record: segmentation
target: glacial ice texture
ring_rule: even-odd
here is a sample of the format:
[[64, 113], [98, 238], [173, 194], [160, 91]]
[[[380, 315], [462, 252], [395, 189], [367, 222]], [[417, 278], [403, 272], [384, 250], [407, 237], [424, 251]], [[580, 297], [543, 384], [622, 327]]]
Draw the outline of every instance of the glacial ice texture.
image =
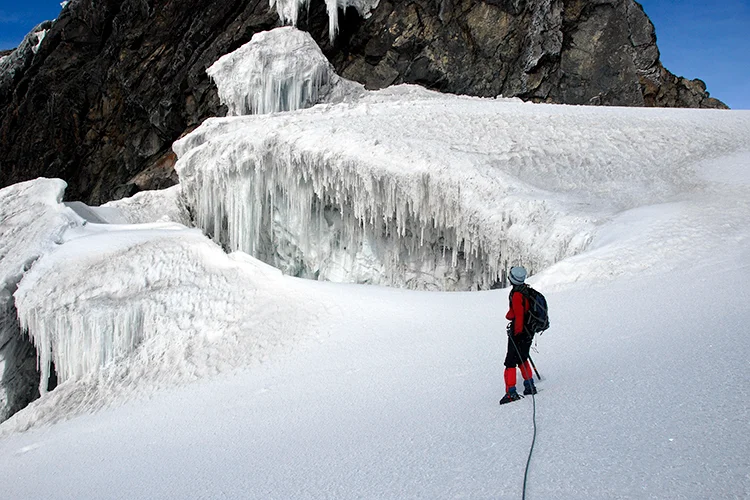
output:
[[66, 185], [62, 180], [42, 178], [5, 187], [0, 192], [0, 422], [35, 397], [37, 383], [45, 388], [49, 373], [48, 356], [40, 355], [38, 368], [44, 373], [40, 381], [34, 352], [19, 326], [13, 295], [20, 281], [41, 255], [51, 251], [58, 245], [67, 229], [80, 225], [83, 221], [60, 202]]
[[[9, 427], [20, 429], [61, 416], [99, 409], [124, 397], [207, 376], [260, 361], [272, 353], [288, 349], [302, 337], [315, 331], [317, 318], [326, 312], [325, 297], [304, 296], [295, 281], [284, 278], [281, 272], [242, 253], [227, 254], [199, 231], [169, 220], [185, 218], [179, 187], [144, 193], [100, 207], [61, 202], [66, 184], [58, 179], [39, 179], [0, 189], [0, 315], [0, 421], [41, 393], [39, 407], [13, 417]], [[52, 365], [59, 384], [53, 392], [47, 392]], [[144, 222], [150, 218], [164, 222]]]
[[[224, 370], [262, 360], [269, 352], [314, 329], [315, 319], [324, 307], [315, 297], [301, 298], [279, 271], [241, 253], [227, 255], [198, 230], [173, 223], [118, 225], [89, 223], [66, 231], [61, 244], [38, 259], [19, 284], [14, 296], [21, 328], [29, 333], [38, 351], [44, 379], [44, 369], [54, 362], [60, 385], [50, 395], [65, 405], [82, 404], [89, 398], [101, 405], [135, 388], [158, 387], [209, 376]], [[282, 290], [286, 299], [282, 305], [277, 299]], [[79, 381], [75, 388], [66, 382]]]
[[249, 43], [222, 57], [207, 69], [207, 74], [216, 82], [221, 102], [227, 106], [229, 115], [234, 116], [289, 111], [306, 108], [318, 103], [342, 100], [351, 95], [361, 94], [363, 90], [361, 85], [341, 79], [309, 34], [292, 27], [284, 27], [255, 34]]
[[626, 209], [676, 198], [695, 182], [691, 165], [699, 159], [732, 151], [750, 131], [747, 116], [708, 112], [699, 119], [679, 111], [638, 109], [628, 110], [528, 104], [510, 100], [472, 98], [442, 95], [412, 86], [401, 86], [368, 94], [356, 102], [318, 106], [297, 113], [211, 119], [174, 145], [181, 184], [198, 226], [229, 249], [245, 251], [291, 274], [335, 281], [353, 281], [432, 289], [487, 288], [503, 277], [508, 265], [522, 263], [533, 272], [586, 249], [599, 223]]

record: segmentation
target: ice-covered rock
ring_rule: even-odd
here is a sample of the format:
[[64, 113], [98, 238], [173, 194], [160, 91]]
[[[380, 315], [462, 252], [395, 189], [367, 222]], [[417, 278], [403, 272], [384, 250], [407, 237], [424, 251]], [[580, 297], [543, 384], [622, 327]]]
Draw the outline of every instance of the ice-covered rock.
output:
[[284, 27], [255, 34], [250, 42], [222, 57], [207, 70], [208, 75], [216, 82], [221, 102], [227, 106], [230, 115], [262, 114], [281, 111], [290, 111], [309, 107], [320, 102], [334, 102], [342, 100], [349, 96], [362, 94], [364, 89], [361, 85], [341, 79], [309, 34], [292, 27]]
[[36, 26], [26, 35], [17, 48], [7, 55], [0, 58], [0, 90], [10, 86], [15, 80], [29, 65], [34, 55], [38, 52], [39, 48], [49, 29], [52, 25], [54, 21], [46, 21]]

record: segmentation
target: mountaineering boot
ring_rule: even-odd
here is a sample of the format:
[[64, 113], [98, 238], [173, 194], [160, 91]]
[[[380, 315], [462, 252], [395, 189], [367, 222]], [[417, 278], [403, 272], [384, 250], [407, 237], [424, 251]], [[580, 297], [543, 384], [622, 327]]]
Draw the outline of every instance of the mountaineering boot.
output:
[[514, 389], [505, 394], [505, 395], [499, 402], [500, 406], [501, 405], [515, 401], [521, 399], [521, 396], [517, 393], [518, 392]]
[[536, 388], [534, 383], [533, 378], [531, 378], [527, 380], [524, 380], [524, 389], [523, 394], [526, 395], [532, 395], [537, 393], [538, 392]]

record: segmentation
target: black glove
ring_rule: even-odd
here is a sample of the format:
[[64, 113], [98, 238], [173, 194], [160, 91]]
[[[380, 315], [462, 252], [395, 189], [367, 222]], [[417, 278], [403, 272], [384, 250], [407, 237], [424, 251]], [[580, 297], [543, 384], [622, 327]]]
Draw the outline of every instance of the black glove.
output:
[[511, 337], [513, 334], [513, 323], [511, 322], [507, 324], [506, 329], [506, 333], [508, 337]]

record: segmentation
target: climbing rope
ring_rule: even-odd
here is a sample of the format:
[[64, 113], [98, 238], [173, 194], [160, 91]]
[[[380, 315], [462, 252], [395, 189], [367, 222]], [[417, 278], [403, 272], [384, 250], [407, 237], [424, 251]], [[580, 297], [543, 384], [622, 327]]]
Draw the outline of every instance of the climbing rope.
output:
[[[536, 416], [535, 395], [532, 391], [533, 413], [532, 412], [533, 429], [533, 437], [526, 463], [524, 475], [522, 495], [522, 500], [526, 500], [527, 483], [528, 475], [532, 454], [534, 449], [537, 431]], [[512, 335], [508, 335], [518, 356], [518, 360], [522, 359], [521, 355], [514, 340]]]

